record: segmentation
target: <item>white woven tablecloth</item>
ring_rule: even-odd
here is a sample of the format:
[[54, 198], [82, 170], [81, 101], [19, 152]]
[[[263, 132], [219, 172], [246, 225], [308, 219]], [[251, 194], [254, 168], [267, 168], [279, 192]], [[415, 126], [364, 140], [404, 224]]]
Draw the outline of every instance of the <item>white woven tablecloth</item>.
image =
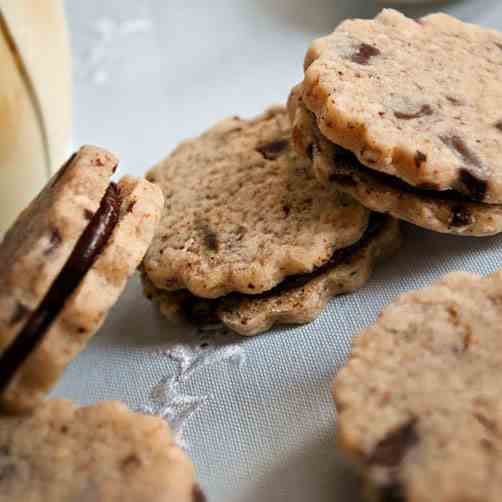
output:
[[[72, 398], [84, 404], [103, 399], [121, 399], [136, 408], [161, 414], [169, 419], [194, 460], [201, 482], [211, 501], [253, 502], [257, 501], [324, 502], [358, 500], [355, 482], [335, 449], [335, 415], [330, 396], [330, 381], [347, 357], [352, 336], [375, 319], [380, 309], [399, 293], [427, 284], [447, 271], [466, 270], [487, 273], [499, 268], [502, 238], [472, 239], [436, 235], [406, 226], [404, 247], [396, 258], [380, 267], [369, 284], [354, 295], [337, 298], [317, 321], [303, 328], [283, 329], [251, 340], [217, 334], [207, 339], [194, 332], [174, 328], [161, 319], [143, 295], [136, 277], [100, 332], [85, 351], [72, 364], [53, 394]], [[75, 57], [75, 144], [96, 143], [116, 151], [122, 158], [120, 173], [142, 174], [146, 168], [168, 153], [181, 139], [196, 135], [225, 115], [253, 116], [272, 103], [284, 101], [290, 87], [301, 78], [303, 54], [312, 38], [330, 31], [345, 16], [372, 16], [377, 8], [371, 0], [192, 0], [85, 0], [67, 0]], [[449, 4], [444, 9], [462, 18], [502, 29], [502, 3], [498, 0], [475, 0]]]

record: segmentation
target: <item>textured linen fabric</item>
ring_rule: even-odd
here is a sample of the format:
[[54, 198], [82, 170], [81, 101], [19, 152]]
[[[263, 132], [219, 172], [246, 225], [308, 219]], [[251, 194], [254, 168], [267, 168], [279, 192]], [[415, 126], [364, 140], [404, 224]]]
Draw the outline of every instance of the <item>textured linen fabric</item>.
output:
[[[462, 270], [486, 274], [501, 267], [502, 236], [479, 239], [439, 235], [405, 225], [403, 250], [393, 259], [379, 266], [369, 284], [352, 295], [336, 298], [316, 322], [303, 327], [279, 329], [251, 340], [217, 332], [211, 336], [167, 324], [143, 296], [136, 276], [92, 344], [72, 364], [53, 393], [87, 404], [102, 399], [121, 399], [133, 408], [162, 415], [172, 423], [177, 436], [194, 460], [200, 480], [211, 501], [253, 502], [358, 501], [357, 481], [335, 447], [335, 413], [330, 394], [330, 381], [346, 360], [353, 335], [373, 321], [382, 307], [399, 293], [426, 285], [449, 271]], [[253, 117], [269, 104], [285, 100], [290, 87], [301, 78], [302, 59], [309, 41], [331, 30], [343, 16], [373, 16], [377, 9], [371, 2], [316, 0], [307, 4], [298, 0], [220, 0], [192, 8], [181, 0], [137, 2], [132, 0], [88, 1], [67, 0], [76, 60], [76, 143], [94, 141], [119, 153], [122, 173], [141, 174], [182, 139], [198, 134], [220, 118], [237, 113]], [[502, 7], [497, 0], [475, 0], [445, 5], [444, 9], [467, 20], [502, 29]]]

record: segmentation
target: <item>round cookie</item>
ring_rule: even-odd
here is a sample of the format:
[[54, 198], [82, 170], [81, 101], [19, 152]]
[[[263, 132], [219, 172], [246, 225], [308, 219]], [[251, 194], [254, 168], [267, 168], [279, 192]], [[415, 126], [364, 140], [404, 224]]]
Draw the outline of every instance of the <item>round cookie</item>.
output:
[[502, 414], [499, 385], [502, 374], [502, 340], [499, 327], [502, 321], [502, 273], [498, 272], [485, 278], [469, 273], [452, 273], [427, 288], [403, 294], [383, 310], [375, 324], [362, 332], [355, 340], [348, 364], [337, 376], [332, 388], [338, 412], [337, 435], [339, 446], [362, 467], [376, 500], [457, 502], [461, 501], [484, 502], [499, 501], [502, 482]]
[[332, 142], [354, 153], [363, 164], [370, 168], [399, 178], [411, 185], [438, 191], [453, 190], [465, 194], [470, 200], [496, 204], [502, 202], [502, 169], [499, 162], [502, 149], [502, 118], [498, 104], [502, 102], [502, 33], [465, 23], [444, 14], [434, 14], [416, 21], [392, 10], [384, 10], [375, 20], [347, 20], [332, 34], [315, 42], [306, 55], [303, 101], [315, 115], [322, 134]]
[[289, 145], [290, 129], [286, 109], [277, 107], [252, 120], [233, 118], [223, 121], [198, 138], [184, 142], [166, 159], [150, 171], [147, 178], [162, 188], [166, 201], [160, 225], [142, 266], [146, 277], [158, 290], [173, 291], [184, 289], [199, 297], [216, 298], [235, 291], [247, 294], [258, 294], [273, 288], [288, 276], [309, 272], [321, 265], [338, 249], [347, 247], [358, 241], [367, 227], [369, 212], [359, 204], [333, 189], [324, 189], [309, 172], [309, 162], [296, 156]]
[[472, 202], [462, 195], [451, 192], [436, 192], [432, 190], [419, 190], [401, 181], [397, 178], [365, 167], [358, 160], [354, 154], [335, 145], [329, 141], [320, 133], [313, 114], [307, 110], [298, 96], [299, 92], [296, 87], [291, 93], [289, 111], [294, 123], [292, 136], [295, 148], [301, 154], [312, 158], [312, 166], [317, 179], [326, 186], [334, 186], [339, 190], [348, 194], [369, 209], [379, 212], [389, 214], [398, 219], [407, 221], [421, 227], [438, 232], [468, 236], [483, 236], [492, 235], [502, 232], [502, 205], [497, 205]]
[[399, 223], [390, 217], [379, 217], [372, 214], [375, 228], [354, 245], [335, 254], [329, 262], [313, 273], [290, 277], [273, 289], [260, 295], [247, 295], [236, 293], [213, 300], [197, 298], [185, 290], [170, 292], [157, 290], [148, 280], [144, 279], [146, 295], [157, 302], [163, 315], [173, 321], [188, 321], [200, 324], [222, 323], [240, 335], [253, 336], [267, 331], [276, 325], [307, 323], [317, 318], [332, 297], [359, 289], [367, 282], [377, 262], [396, 252], [400, 245]]
[[60, 376], [64, 369], [102, 324], [108, 311], [116, 302], [126, 283], [141, 261], [152, 238], [164, 202], [159, 189], [145, 180], [124, 177], [117, 185], [108, 180], [116, 167], [117, 161], [110, 153], [95, 147], [84, 147], [67, 163], [16, 221], [0, 245], [0, 259], [5, 265], [0, 271], [0, 406], [12, 412], [28, 410], [36, 406]]
[[96, 405], [79, 408], [68, 400], [52, 400], [44, 403], [36, 409], [32, 415], [0, 418], [0, 501], [19, 502], [144, 502], [198, 502], [205, 500], [194, 480], [194, 469], [190, 460], [174, 443], [168, 425], [160, 418], [133, 413], [123, 404], [116, 402], [101, 402]]

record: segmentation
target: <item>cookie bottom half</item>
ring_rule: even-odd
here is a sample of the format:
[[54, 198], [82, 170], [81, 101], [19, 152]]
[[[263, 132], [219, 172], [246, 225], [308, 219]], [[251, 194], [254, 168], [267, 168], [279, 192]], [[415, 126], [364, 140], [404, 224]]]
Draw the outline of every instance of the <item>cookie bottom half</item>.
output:
[[257, 295], [234, 293], [213, 300], [196, 297], [187, 290], [163, 291], [157, 288], [143, 275], [143, 279], [146, 296], [158, 303], [161, 313], [170, 320], [186, 321], [199, 325], [222, 323], [239, 334], [246, 336], [253, 336], [267, 331], [275, 325], [307, 323], [317, 318], [332, 297], [353, 291], [363, 286], [369, 278], [376, 263], [380, 260], [396, 252], [400, 245], [399, 224], [394, 218], [373, 213], [368, 228], [361, 240], [352, 246], [336, 251], [327, 263], [310, 273], [290, 277], [271, 290]]

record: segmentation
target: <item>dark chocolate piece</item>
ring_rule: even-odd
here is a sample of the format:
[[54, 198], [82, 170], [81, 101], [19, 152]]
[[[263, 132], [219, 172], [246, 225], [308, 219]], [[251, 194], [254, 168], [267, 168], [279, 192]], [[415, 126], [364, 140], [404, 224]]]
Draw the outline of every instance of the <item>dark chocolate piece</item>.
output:
[[406, 502], [406, 497], [402, 488], [399, 483], [393, 483], [392, 485], [386, 486], [380, 489], [379, 494], [379, 501], [384, 502]]
[[202, 222], [199, 227], [203, 238], [204, 244], [209, 250], [214, 252], [218, 252], [219, 248], [219, 241], [217, 233], [206, 223]]
[[452, 104], [456, 106], [459, 106], [463, 104], [460, 100], [454, 97], [450, 96], [446, 96], [446, 99]]
[[402, 120], [410, 120], [419, 118], [425, 116], [429, 116], [433, 114], [433, 110], [431, 106], [427, 104], [425, 104], [417, 111], [413, 113], [399, 112], [398, 111], [394, 112], [395, 117]]
[[289, 141], [286, 139], [281, 139], [262, 145], [258, 146], [256, 149], [265, 159], [270, 160], [275, 160], [287, 149], [289, 145]]
[[0, 357], [0, 390], [4, 390], [15, 373], [41, 341], [52, 323], [60, 313], [66, 301], [77, 288], [105, 246], [119, 218], [120, 200], [118, 189], [115, 184], [111, 183], [101, 202], [99, 209], [81, 236], [68, 260], [41, 303], [12, 343], [8, 346]]
[[471, 212], [465, 207], [461, 205], [457, 205], [452, 208], [451, 212], [451, 216], [449, 224], [452, 227], [462, 227], [467, 226], [473, 223], [473, 218]]
[[51, 233], [49, 241], [49, 245], [45, 251], [43, 256], [49, 256], [60, 246], [62, 242], [62, 238], [60, 233], [58, 229], [54, 227], [51, 231]]
[[482, 163], [478, 157], [467, 145], [463, 139], [459, 136], [454, 134], [450, 136], [441, 136], [440, 138], [443, 143], [452, 150], [458, 154], [465, 163], [478, 167], [482, 167]]
[[357, 53], [356, 51], [350, 58], [352, 62], [362, 65], [367, 65], [372, 57], [375, 57], [381, 54], [381, 51], [377, 48], [371, 45], [363, 43], [358, 47]]
[[207, 502], [207, 499], [205, 495], [199, 485], [195, 484], [193, 487], [192, 494], [192, 498], [193, 502]]
[[417, 424], [417, 419], [413, 418], [401, 426], [397, 430], [393, 431], [376, 445], [375, 449], [371, 452], [366, 461], [369, 465], [373, 465], [391, 468], [399, 466], [411, 448], [417, 444], [419, 440], [416, 428]]
[[14, 325], [16, 324], [25, 318], [30, 312], [30, 310], [26, 307], [20, 303], [18, 302], [12, 315], [10, 319], [9, 320], [9, 325]]
[[427, 160], [427, 156], [422, 152], [418, 150], [417, 149], [415, 156], [415, 164], [418, 170], [419, 167], [420, 169], [421, 164]]
[[460, 185], [464, 188], [472, 200], [477, 201], [483, 201], [486, 194], [487, 186], [487, 182], [475, 176], [469, 171], [466, 169], [461, 169], [459, 173], [459, 181]]
[[495, 128], [502, 132], [502, 120], [501, 120], [494, 124], [494, 126]]

